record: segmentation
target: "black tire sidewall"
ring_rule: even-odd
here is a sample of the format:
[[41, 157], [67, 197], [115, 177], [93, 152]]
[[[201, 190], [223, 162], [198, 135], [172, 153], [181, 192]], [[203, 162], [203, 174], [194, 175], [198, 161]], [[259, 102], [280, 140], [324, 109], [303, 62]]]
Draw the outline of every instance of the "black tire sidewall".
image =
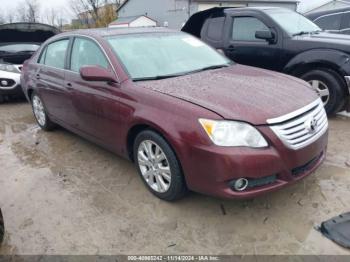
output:
[[[148, 189], [152, 193], [159, 198], [168, 201], [174, 201], [179, 199], [183, 197], [187, 190], [184, 178], [180, 164], [173, 150], [166, 140], [161, 136], [157, 133], [151, 130], [147, 130], [140, 133], [136, 138], [134, 143], [133, 152], [134, 161], [139, 174], [141, 176], [142, 180]], [[144, 178], [139, 167], [137, 153], [138, 155], [138, 148], [141, 143], [147, 140], [155, 142], [163, 151], [167, 158], [170, 167], [171, 173], [171, 182], [168, 191], [164, 193], [160, 193], [153, 190], [148, 184]]]
[[4, 222], [1, 210], [0, 211], [0, 245], [3, 241], [4, 237], [4, 231], [5, 233], [4, 226]]
[[323, 70], [319, 69], [321, 70], [313, 70], [305, 74], [301, 77], [304, 80], [308, 82], [312, 80], [318, 80], [323, 82], [327, 85], [330, 94], [328, 103], [325, 107], [325, 109], [328, 115], [332, 115], [338, 112], [344, 105], [345, 97], [345, 93], [342, 82], [336, 74], [330, 70]]

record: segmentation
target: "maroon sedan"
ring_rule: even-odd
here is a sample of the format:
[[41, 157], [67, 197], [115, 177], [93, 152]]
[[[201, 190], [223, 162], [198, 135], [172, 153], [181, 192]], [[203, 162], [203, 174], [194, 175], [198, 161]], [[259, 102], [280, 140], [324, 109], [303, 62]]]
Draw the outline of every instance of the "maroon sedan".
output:
[[305, 82], [282, 74], [235, 64], [199, 40], [187, 34], [158, 28], [140, 29], [111, 29], [87, 30], [61, 34], [47, 41], [35, 55], [23, 65], [22, 86], [33, 107], [34, 114], [40, 127], [45, 130], [51, 130], [58, 124], [134, 162], [145, 184], [152, 193], [162, 199], [170, 201], [182, 197], [188, 189], [210, 195], [228, 198], [250, 198], [266, 192], [276, 190], [301, 179], [315, 171], [325, 158], [328, 136], [328, 121], [321, 101]]

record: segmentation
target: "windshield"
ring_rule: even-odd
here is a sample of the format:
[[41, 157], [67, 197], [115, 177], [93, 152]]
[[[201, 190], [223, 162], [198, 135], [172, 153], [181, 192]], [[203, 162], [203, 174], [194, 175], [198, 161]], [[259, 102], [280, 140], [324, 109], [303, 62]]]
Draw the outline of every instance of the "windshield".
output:
[[321, 28], [305, 17], [300, 14], [290, 10], [286, 9], [269, 9], [271, 10], [266, 10], [266, 13], [277, 23], [290, 35], [294, 35], [302, 33], [310, 33], [320, 31], [322, 31]]
[[230, 65], [231, 61], [224, 57], [213, 49], [199, 40], [193, 37], [183, 33], [157, 33], [153, 34], [138, 34], [109, 37], [107, 39], [114, 51], [126, 68], [133, 80], [157, 79], [187, 74], [196, 71], [206, 70]]
[[0, 52], [7, 52], [11, 53], [24, 52], [35, 52], [39, 47], [39, 45], [35, 44], [5, 44], [7, 45], [0, 46]]

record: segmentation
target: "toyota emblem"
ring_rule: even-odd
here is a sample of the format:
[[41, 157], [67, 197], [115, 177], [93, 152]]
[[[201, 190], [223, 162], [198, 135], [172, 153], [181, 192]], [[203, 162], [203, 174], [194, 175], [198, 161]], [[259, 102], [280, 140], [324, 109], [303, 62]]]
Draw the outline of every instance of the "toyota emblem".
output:
[[305, 123], [307, 129], [310, 134], [315, 133], [317, 131], [318, 127], [318, 123], [317, 119], [313, 118], [308, 120]]

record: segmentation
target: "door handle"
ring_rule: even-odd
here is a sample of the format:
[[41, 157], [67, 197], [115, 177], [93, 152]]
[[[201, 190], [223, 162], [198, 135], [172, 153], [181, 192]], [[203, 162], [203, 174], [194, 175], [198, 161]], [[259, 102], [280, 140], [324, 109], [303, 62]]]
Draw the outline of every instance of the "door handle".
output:
[[231, 52], [235, 51], [235, 46], [231, 45], [227, 48], [228, 53], [229, 52]]
[[39, 81], [40, 77], [40, 74], [38, 74], [40, 73], [36, 74], [36, 79], [38, 79]]

